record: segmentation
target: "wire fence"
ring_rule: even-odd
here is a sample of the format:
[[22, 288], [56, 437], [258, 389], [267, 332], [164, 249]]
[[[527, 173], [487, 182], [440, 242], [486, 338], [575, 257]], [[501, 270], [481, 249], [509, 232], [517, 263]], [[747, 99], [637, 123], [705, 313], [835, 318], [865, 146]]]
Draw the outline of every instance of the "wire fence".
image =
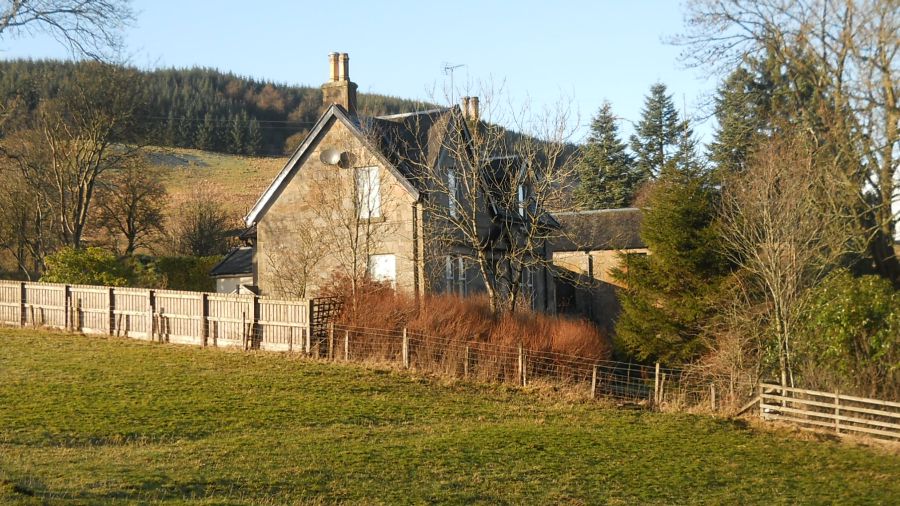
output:
[[[411, 331], [334, 324], [329, 326], [326, 337], [313, 340], [306, 349], [310, 355], [330, 360], [389, 364], [429, 374], [485, 382], [512, 384], [522, 386], [549, 386], [558, 391], [596, 399], [607, 399], [662, 409], [718, 411], [729, 409], [745, 401], [754, 394], [755, 384], [739, 385], [725, 378], [717, 378], [683, 369], [591, 358], [555, 352], [530, 350], [519, 346], [507, 346], [471, 339], [442, 337]], [[719, 384], [740, 386], [723, 392]]]

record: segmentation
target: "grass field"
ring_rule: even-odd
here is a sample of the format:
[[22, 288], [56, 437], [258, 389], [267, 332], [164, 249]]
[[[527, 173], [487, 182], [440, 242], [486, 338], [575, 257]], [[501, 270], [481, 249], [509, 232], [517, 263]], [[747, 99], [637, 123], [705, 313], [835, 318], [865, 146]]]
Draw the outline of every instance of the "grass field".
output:
[[288, 157], [252, 157], [178, 148], [157, 148], [152, 150], [151, 163], [160, 168], [165, 178], [166, 188], [170, 195], [172, 204], [176, 205], [197, 190], [199, 184], [210, 184], [222, 196], [219, 200], [232, 218], [244, 216], [283, 167]]
[[596, 404], [554, 401], [544, 396], [505, 387], [442, 382], [403, 373], [316, 362], [280, 354], [234, 352], [0, 328], [0, 503], [45, 504], [163, 503], [238, 504], [351, 503], [501, 503], [636, 504], [652, 503], [773, 504], [897, 504], [900, 500], [900, 457], [879, 450], [751, 428], [737, 422], [703, 416], [666, 414], [600, 407]]

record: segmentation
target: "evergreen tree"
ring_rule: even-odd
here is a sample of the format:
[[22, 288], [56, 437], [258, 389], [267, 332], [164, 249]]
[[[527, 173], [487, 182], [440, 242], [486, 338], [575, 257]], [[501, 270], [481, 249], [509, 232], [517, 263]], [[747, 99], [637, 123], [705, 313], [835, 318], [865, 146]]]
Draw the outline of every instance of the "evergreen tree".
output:
[[622, 293], [622, 312], [616, 325], [616, 343], [619, 349], [641, 360], [677, 364], [694, 358], [703, 351], [702, 337], [705, 325], [713, 314], [711, 303], [717, 293], [719, 283], [728, 272], [728, 264], [719, 252], [717, 236], [714, 225], [718, 192], [709, 172], [698, 158], [692, 132], [685, 122], [676, 128], [675, 151], [660, 171], [659, 178], [651, 190], [644, 214], [641, 236], [650, 251], [650, 255], [624, 255], [624, 267], [614, 274], [628, 286]]
[[202, 150], [207, 150], [211, 151], [216, 149], [218, 144], [217, 139], [218, 135], [218, 126], [215, 118], [211, 112], [206, 112], [203, 122], [198, 129], [195, 136], [195, 147]]
[[581, 182], [573, 194], [581, 208], [588, 209], [617, 208], [627, 207], [633, 199], [636, 184], [639, 178], [634, 172], [633, 159], [626, 151], [626, 146], [619, 138], [617, 125], [609, 103], [605, 102], [592, 122], [591, 131], [588, 141], [581, 149], [582, 155], [578, 162], [577, 170]]
[[227, 148], [230, 153], [238, 154], [246, 152], [248, 121], [246, 111], [236, 115], [231, 118], [230, 124], [228, 144]]
[[256, 118], [250, 120], [248, 129], [246, 149], [246, 153], [250, 155], [256, 155], [262, 153], [263, 138], [259, 123]]
[[733, 173], [743, 170], [748, 156], [757, 141], [765, 123], [763, 86], [757, 82], [753, 75], [748, 69], [741, 67], [730, 74], [720, 87], [715, 102], [715, 116], [719, 125], [709, 149], [710, 161], [715, 165], [716, 170]]
[[636, 169], [642, 181], [658, 177], [662, 169], [673, 152], [678, 141], [679, 133], [679, 118], [671, 97], [667, 92], [666, 86], [660, 82], [651, 87], [650, 94], [646, 97], [641, 119], [636, 128], [636, 132], [631, 138], [631, 147], [636, 159]]

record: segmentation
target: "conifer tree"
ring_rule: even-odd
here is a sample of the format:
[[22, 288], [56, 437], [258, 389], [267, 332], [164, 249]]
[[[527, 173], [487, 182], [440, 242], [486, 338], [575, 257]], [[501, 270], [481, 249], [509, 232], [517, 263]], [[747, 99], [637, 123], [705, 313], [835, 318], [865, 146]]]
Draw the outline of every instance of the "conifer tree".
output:
[[218, 144], [217, 140], [217, 123], [215, 118], [211, 112], [207, 112], [202, 123], [197, 131], [195, 138], [195, 147], [202, 150], [207, 150], [211, 151], [216, 149]]
[[246, 153], [249, 155], [256, 155], [262, 153], [262, 145], [263, 141], [262, 134], [259, 123], [255, 117], [249, 121], [246, 148]]
[[715, 116], [719, 125], [709, 149], [710, 160], [715, 166], [716, 170], [732, 173], [742, 171], [752, 148], [757, 141], [766, 121], [761, 102], [765, 100], [761, 85], [754, 78], [753, 73], [742, 67], [732, 72], [720, 87], [715, 102]]
[[636, 132], [631, 138], [631, 147], [636, 159], [636, 169], [642, 181], [658, 177], [674, 151], [679, 137], [679, 117], [665, 84], [657, 83], [651, 87], [650, 94], [646, 97], [641, 119], [637, 125]]
[[633, 159], [626, 151], [626, 145], [619, 139], [616, 121], [609, 103], [605, 102], [592, 122], [591, 131], [588, 141], [582, 148], [582, 155], [577, 165], [577, 170], [580, 182], [574, 193], [576, 199], [580, 207], [586, 209], [620, 208], [628, 206], [633, 199], [636, 184], [639, 178], [634, 172]]
[[619, 349], [640, 360], [677, 364], [694, 358], [703, 351], [702, 332], [713, 313], [711, 303], [716, 294], [719, 283], [728, 271], [728, 265], [719, 252], [716, 230], [714, 225], [718, 193], [709, 172], [696, 154], [696, 142], [688, 125], [682, 122], [677, 128], [676, 146], [651, 190], [644, 214], [641, 236], [650, 251], [649, 255], [624, 255], [624, 267], [614, 274], [628, 286], [622, 293], [622, 312], [616, 325], [616, 343]]
[[230, 124], [228, 144], [228, 151], [231, 153], [238, 154], [246, 152], [248, 122], [247, 113], [242, 111], [240, 114], [234, 115], [231, 119]]

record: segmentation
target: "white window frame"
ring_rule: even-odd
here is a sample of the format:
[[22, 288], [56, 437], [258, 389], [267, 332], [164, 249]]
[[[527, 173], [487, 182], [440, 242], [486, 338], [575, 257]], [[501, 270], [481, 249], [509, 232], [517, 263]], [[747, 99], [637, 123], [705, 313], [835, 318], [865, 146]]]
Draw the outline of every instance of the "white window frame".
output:
[[447, 168], [448, 190], [448, 208], [450, 217], [454, 218], [458, 218], [458, 205], [459, 185], [455, 167], [452, 166]]
[[364, 167], [356, 169], [357, 200], [359, 207], [359, 219], [366, 219], [381, 218], [381, 207], [379, 167], [374, 166], [372, 167]]
[[[369, 255], [367, 268], [369, 275], [373, 280], [381, 282], [389, 281], [392, 288], [396, 288], [397, 275], [396, 258], [396, 254], [373, 254]], [[379, 266], [391, 266], [386, 270], [391, 273], [387, 275], [381, 275]]]
[[467, 296], [467, 278], [465, 257], [449, 255], [445, 257], [445, 291], [448, 293], [454, 293], [463, 296]]
[[519, 184], [517, 192], [519, 212], [520, 216], [524, 217], [525, 213], [526, 188], [524, 184]]

